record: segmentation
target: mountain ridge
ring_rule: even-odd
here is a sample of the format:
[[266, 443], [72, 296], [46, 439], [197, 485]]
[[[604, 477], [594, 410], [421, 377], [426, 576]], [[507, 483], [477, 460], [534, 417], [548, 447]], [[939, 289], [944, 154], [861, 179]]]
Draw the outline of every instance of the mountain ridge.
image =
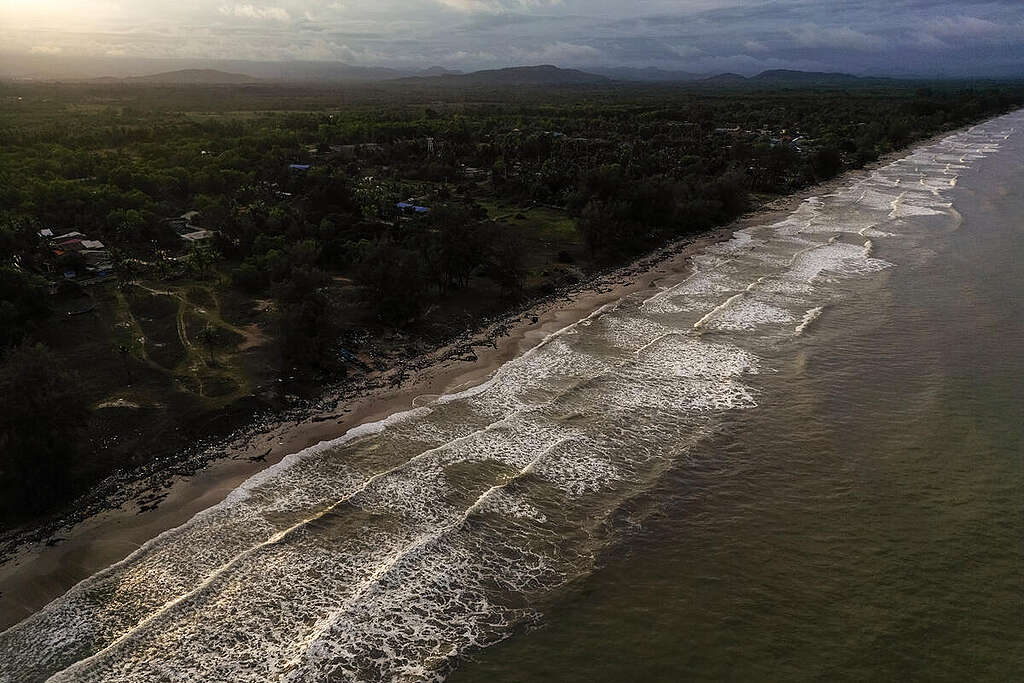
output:
[[671, 70], [654, 67], [583, 67], [584, 71], [597, 75], [601, 75], [615, 80], [635, 82], [663, 83], [674, 82], [690, 82], [700, 80], [705, 75], [697, 73], [679, 70]]
[[404, 83], [417, 84], [480, 85], [561, 85], [610, 83], [611, 79], [604, 76], [576, 69], [566, 69], [547, 64], [482, 70], [463, 74], [449, 73], [436, 76], [416, 76], [398, 79]]
[[490, 86], [603, 84], [614, 82], [640, 84], [680, 84], [731, 87], [837, 87], [865, 85], [903, 80], [879, 75], [860, 76], [837, 71], [805, 71], [790, 69], [771, 69], [749, 76], [733, 73], [704, 74], [656, 67], [600, 66], [561, 67], [549, 64], [518, 66], [462, 72], [437, 64], [426, 68], [357, 66], [341, 62], [291, 60], [278, 62], [149, 58], [128, 60], [117, 58], [73, 58], [30, 55], [0, 61], [0, 77], [47, 81], [67, 80], [100, 84], [137, 84], [200, 85], [274, 83], [318, 84], [398, 81], [405, 84]]
[[130, 76], [119, 80], [128, 83], [167, 84], [179, 85], [186, 84], [232, 84], [255, 83], [260, 82], [261, 79], [245, 74], [234, 73], [213, 69], [183, 69], [140, 76]]

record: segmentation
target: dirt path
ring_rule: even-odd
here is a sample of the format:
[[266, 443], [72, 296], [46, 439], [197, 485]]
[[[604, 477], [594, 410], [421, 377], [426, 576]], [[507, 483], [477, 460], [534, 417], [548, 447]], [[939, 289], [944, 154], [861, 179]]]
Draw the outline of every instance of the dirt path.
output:
[[[212, 306], [201, 307], [188, 299], [188, 295], [177, 289], [158, 289], [136, 281], [132, 285], [153, 295], [170, 297], [176, 300], [178, 304], [175, 319], [177, 336], [185, 355], [179, 366], [184, 368], [195, 380], [198, 388], [197, 395], [209, 399], [206, 389], [210, 371], [218, 375], [227, 376], [239, 386], [240, 392], [247, 383], [234, 365], [215, 363], [206, 357], [205, 352], [194, 343], [189, 335], [187, 315], [191, 313], [206, 320], [207, 324], [228, 330], [242, 338], [243, 341], [236, 345], [235, 350], [242, 351], [259, 345], [263, 339], [262, 335], [250, 329], [240, 328], [224, 320], [220, 310], [220, 302], [212, 288], [202, 287], [212, 300]], [[131, 318], [142, 340], [146, 337], [140, 325]], [[144, 341], [139, 355], [152, 364], [146, 355]], [[128, 316], [132, 318], [129, 306]]]

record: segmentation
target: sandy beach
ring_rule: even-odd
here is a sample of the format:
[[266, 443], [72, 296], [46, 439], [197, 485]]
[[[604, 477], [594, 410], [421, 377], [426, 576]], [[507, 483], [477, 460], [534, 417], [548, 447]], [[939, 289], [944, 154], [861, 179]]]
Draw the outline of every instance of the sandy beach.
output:
[[[100, 513], [58, 533], [59, 542], [25, 545], [0, 568], [0, 631], [28, 616], [82, 580], [129, 555], [146, 541], [187, 521], [198, 512], [216, 504], [246, 479], [280, 461], [283, 457], [341, 436], [353, 428], [414, 407], [436, 396], [464, 389], [486, 381], [501, 365], [541, 342], [545, 337], [626, 296], [641, 292], [654, 293], [683, 281], [690, 272], [690, 259], [710, 245], [730, 239], [736, 230], [773, 221], [785, 216], [807, 197], [826, 192], [835, 185], [860, 176], [896, 156], [906, 155], [907, 148], [862, 170], [850, 172], [831, 181], [773, 201], [724, 228], [673, 243], [626, 266], [602, 276], [552, 300], [534, 305], [527, 313], [496, 322], [476, 336], [495, 340], [493, 346], [475, 346], [476, 359], [430, 360], [445, 357], [444, 348], [431, 352], [400, 387], [376, 390], [349, 401], [339, 401], [331, 410], [277, 424], [190, 477], [177, 477], [158, 507], [141, 512], [136, 501]], [[506, 334], [487, 334], [504, 326]]]

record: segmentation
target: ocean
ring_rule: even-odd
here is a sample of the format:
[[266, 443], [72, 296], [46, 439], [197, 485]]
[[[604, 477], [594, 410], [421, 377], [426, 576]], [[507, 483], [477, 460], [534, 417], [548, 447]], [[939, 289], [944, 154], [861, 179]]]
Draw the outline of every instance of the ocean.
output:
[[1018, 112], [960, 131], [806, 201], [782, 220], [745, 229], [695, 258], [691, 277], [656, 294], [632, 295], [550, 336], [481, 385], [437, 399], [286, 459], [250, 479], [221, 502], [78, 586], [0, 636], [0, 681], [54, 681], [625, 680], [1013, 679], [1024, 665], [1024, 498], [1024, 388], [1024, 113]]

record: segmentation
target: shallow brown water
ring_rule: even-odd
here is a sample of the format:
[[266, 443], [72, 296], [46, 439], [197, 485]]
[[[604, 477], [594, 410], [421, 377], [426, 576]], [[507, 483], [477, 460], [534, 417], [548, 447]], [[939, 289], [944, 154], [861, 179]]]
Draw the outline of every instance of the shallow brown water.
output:
[[687, 465], [671, 471], [643, 500], [644, 525], [629, 541], [609, 551], [600, 570], [578, 584], [571, 596], [551, 609], [541, 627], [480, 654], [452, 680], [581, 681], [680, 680], [1018, 680], [1024, 665], [1024, 174], [1024, 143], [1012, 135], [996, 154], [963, 171], [950, 198], [963, 223], [938, 226], [921, 240], [878, 239], [874, 254], [899, 264], [877, 278], [848, 283], [849, 297], [827, 309], [799, 345], [780, 346], [768, 362], [779, 374], [764, 379], [758, 409], [729, 414], [717, 436], [694, 449]]

